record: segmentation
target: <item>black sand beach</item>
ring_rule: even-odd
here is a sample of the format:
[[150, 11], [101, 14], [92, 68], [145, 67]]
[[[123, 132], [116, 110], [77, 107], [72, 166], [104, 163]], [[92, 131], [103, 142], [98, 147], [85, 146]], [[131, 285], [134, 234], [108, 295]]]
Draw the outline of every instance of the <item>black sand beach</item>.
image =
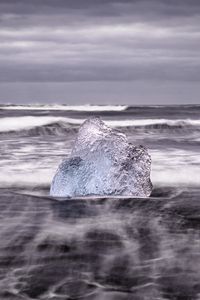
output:
[[[200, 160], [199, 156], [200, 136], [200, 106], [178, 106], [173, 108], [167, 107], [122, 107], [117, 111], [110, 109], [93, 111], [69, 110], [64, 107], [59, 108], [45, 107], [34, 108], [12, 107], [1, 107], [0, 114], [0, 144], [1, 148], [0, 175], [0, 299], [53, 299], [122, 300], [165, 299], [190, 300], [200, 299], [200, 225], [199, 172]], [[103, 198], [91, 197], [72, 199], [55, 199], [49, 196], [49, 188], [52, 177], [60, 161], [68, 154], [78, 127], [82, 120], [93, 114], [100, 115], [106, 122], [126, 133], [132, 143], [146, 145], [152, 156], [152, 180], [154, 187], [151, 198], [107, 197]]]

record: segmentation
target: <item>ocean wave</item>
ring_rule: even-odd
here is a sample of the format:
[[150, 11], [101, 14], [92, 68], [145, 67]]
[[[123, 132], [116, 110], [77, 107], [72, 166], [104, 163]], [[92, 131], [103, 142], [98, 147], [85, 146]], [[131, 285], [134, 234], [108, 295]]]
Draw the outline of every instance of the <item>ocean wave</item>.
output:
[[96, 112], [113, 111], [117, 112], [118, 111], [124, 111], [129, 107], [125, 105], [2, 105], [1, 107], [0, 105], [0, 109], [9, 110], [56, 110], [72, 111], [83, 112], [81, 111], [88, 112]]
[[169, 119], [140, 119], [136, 120], [117, 120], [109, 121], [105, 122], [110, 126], [117, 127], [147, 127], [156, 128], [160, 126], [167, 127], [177, 127], [196, 126], [200, 126], [200, 120], [184, 119], [179, 119], [175, 120]]
[[[63, 134], [80, 126], [85, 119], [79, 119], [63, 117], [44, 116], [40, 117], [36, 116], [25, 116], [21, 117], [8, 117], [0, 119], [0, 134], [19, 134], [23, 133], [33, 135]], [[121, 128], [135, 128], [161, 130], [191, 129], [194, 130], [195, 129], [200, 130], [200, 120], [184, 119], [175, 120], [165, 119], [139, 119], [135, 120], [105, 120], [106, 124], [112, 127]]]
[[0, 121], [0, 132], [14, 132], [32, 129], [37, 127], [41, 127], [49, 125], [58, 124], [67, 126], [68, 125], [79, 125], [84, 121], [80, 119], [67, 118], [57, 117], [46, 117], [24, 116], [22, 117], [11, 117], [1, 118]]

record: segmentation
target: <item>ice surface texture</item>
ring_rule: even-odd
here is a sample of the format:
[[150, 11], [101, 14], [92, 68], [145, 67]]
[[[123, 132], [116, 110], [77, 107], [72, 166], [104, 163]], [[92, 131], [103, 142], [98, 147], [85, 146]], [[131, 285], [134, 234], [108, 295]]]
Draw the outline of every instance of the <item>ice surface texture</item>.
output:
[[85, 121], [80, 128], [70, 157], [69, 159], [65, 159], [60, 165], [53, 179], [50, 192], [51, 196], [64, 197], [72, 197], [88, 195], [120, 195], [146, 197], [150, 195], [152, 188], [152, 184], [150, 178], [151, 158], [146, 148], [142, 146], [134, 146], [129, 143], [125, 135], [108, 127], [100, 118], [92, 118]]

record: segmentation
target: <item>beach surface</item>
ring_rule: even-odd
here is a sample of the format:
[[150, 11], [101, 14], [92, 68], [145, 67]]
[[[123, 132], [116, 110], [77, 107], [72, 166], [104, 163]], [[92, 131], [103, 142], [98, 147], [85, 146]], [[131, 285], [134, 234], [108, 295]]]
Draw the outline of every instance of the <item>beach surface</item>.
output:
[[[102, 106], [71, 107], [65, 106], [41, 106], [0, 106], [0, 149], [1, 153], [0, 172], [0, 299], [54, 299], [121, 300], [144, 300], [168, 299], [187, 300], [200, 299], [200, 160], [199, 152], [200, 140], [200, 106], [156, 106], [152, 107]], [[147, 198], [111, 197], [100, 198], [95, 196], [74, 199], [56, 198], [49, 197], [49, 189], [52, 178], [60, 162], [69, 155], [78, 128], [85, 119], [95, 115], [100, 116], [109, 125], [125, 133], [132, 144], [146, 146], [152, 157], [152, 180], [154, 187], [151, 197]]]

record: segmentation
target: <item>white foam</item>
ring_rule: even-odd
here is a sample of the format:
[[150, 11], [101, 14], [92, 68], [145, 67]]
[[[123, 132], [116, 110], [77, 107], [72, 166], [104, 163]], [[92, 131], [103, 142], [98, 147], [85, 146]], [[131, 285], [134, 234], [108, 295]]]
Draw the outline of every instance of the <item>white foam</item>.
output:
[[[52, 149], [48, 143], [44, 147], [37, 144], [35, 146], [22, 144], [19, 150], [15, 150], [15, 155], [12, 157], [7, 159], [1, 160], [0, 167], [0, 187], [15, 186], [31, 186], [36, 187], [40, 185], [50, 185], [51, 181], [59, 163], [60, 163], [65, 154], [66, 155], [70, 153], [65, 151], [65, 143], [57, 145], [55, 145]], [[152, 167], [151, 178], [154, 186], [160, 185], [171, 186], [200, 186], [200, 171], [199, 173], [200, 159], [199, 152], [180, 149], [168, 148], [165, 150], [155, 150], [151, 149], [150, 152], [152, 159]], [[49, 155], [46, 159], [43, 158], [44, 154]], [[12, 152], [11, 150], [7, 153], [10, 156]]]
[[186, 124], [195, 126], [199, 126], [200, 125], [200, 121], [199, 119], [195, 120], [189, 119], [178, 119], [174, 120], [170, 119], [138, 119], [134, 120], [134, 119], [132, 120], [119, 120], [105, 121], [106, 124], [113, 127], [125, 127], [138, 126], [157, 125], [157, 124], [160, 125], [167, 124], [170, 126], [177, 126], [182, 124]]
[[199, 186], [200, 182], [200, 175], [199, 171], [200, 159], [198, 151], [192, 151], [180, 149], [169, 149], [169, 147], [166, 151], [152, 150], [150, 151], [152, 158], [152, 172], [151, 174], [152, 182], [157, 185], [177, 185], [186, 186], [190, 185], [195, 186]]
[[158, 185], [179, 186], [199, 186], [200, 182], [199, 166], [188, 166], [184, 165], [186, 166], [170, 168], [157, 171], [153, 170], [152, 169], [151, 178], [154, 185]]
[[56, 110], [75, 111], [82, 111], [86, 112], [99, 111], [122, 111], [126, 110], [128, 106], [122, 105], [104, 105], [106, 106], [100, 105], [74, 105], [76, 106], [68, 105], [24, 105], [21, 105], [17, 106], [0, 106], [0, 109], [11, 110]]
[[[4, 132], [24, 130], [30, 129], [35, 127], [47, 125], [59, 122], [61, 122], [65, 125], [69, 124], [74, 125], [78, 125], [82, 124], [85, 119], [79, 119], [63, 117], [38, 116], [37, 116], [24, 116], [20, 117], [6, 117], [0, 119], [0, 132]], [[190, 119], [180, 119], [176, 120], [164, 119], [138, 119], [134, 120], [105, 120], [105, 122], [108, 126], [115, 127], [123, 127], [157, 125], [167, 124], [170, 126], [177, 126], [182, 124], [194, 126], [200, 126], [200, 120], [198, 119], [194, 120]]]
[[22, 117], [11, 117], [1, 118], [0, 121], [0, 132], [4, 132], [15, 131], [30, 129], [38, 126], [42, 126], [58, 122], [64, 122], [72, 124], [76, 124], [78, 125], [82, 123], [82, 120], [78, 119], [67, 118], [57, 117], [46, 117], [24, 116]]
[[[167, 168], [167, 160], [169, 165], [171, 161], [166, 159], [166, 166], [159, 164], [155, 165], [155, 160], [153, 160], [151, 176], [152, 181], [154, 186], [160, 185], [171, 186], [199, 186], [200, 180], [199, 165], [187, 165], [187, 164], [179, 166], [169, 166]], [[30, 164], [27, 169], [23, 163], [23, 170], [18, 166], [8, 168], [5, 172], [5, 166], [3, 167], [4, 172], [1, 172], [0, 179], [0, 187], [15, 186], [31, 186], [36, 187], [39, 185], [50, 185], [52, 179], [57, 166], [51, 165], [45, 165], [44, 169], [40, 168], [36, 168], [33, 161], [32, 165], [32, 169]]]
[[39, 185], [41, 186], [46, 185], [50, 185], [51, 180], [53, 176], [50, 170], [44, 170], [38, 169], [37, 171], [33, 169], [28, 171], [24, 170], [24, 172], [20, 172], [20, 168], [17, 173], [16, 171], [11, 172], [12, 170], [5, 172], [1, 175], [0, 176], [0, 186], [6, 188], [4, 187], [21, 186], [29, 186], [36, 187]]

